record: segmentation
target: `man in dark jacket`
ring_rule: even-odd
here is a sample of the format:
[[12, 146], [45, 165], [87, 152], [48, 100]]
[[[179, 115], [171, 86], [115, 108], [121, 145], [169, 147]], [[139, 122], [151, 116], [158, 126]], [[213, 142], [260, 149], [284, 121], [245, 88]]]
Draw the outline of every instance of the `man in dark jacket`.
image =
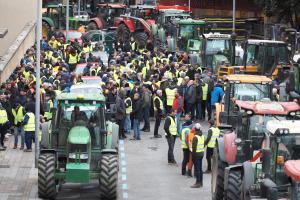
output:
[[191, 113], [192, 120], [193, 120], [195, 116], [195, 112], [196, 106], [195, 108], [196, 102], [196, 89], [194, 83], [193, 79], [192, 81], [191, 79], [188, 84], [187, 92], [186, 93], [185, 98], [187, 106], [186, 111], [186, 112]]
[[116, 101], [116, 111], [117, 111], [115, 116], [116, 120], [116, 122], [119, 126], [119, 138], [122, 139], [126, 138], [125, 134], [124, 133], [124, 121], [126, 112], [125, 111], [126, 109], [124, 101], [125, 97], [125, 91], [122, 89], [120, 89], [117, 96]]
[[161, 120], [163, 113], [163, 102], [161, 98], [162, 96], [162, 92], [161, 90], [157, 90], [156, 93], [156, 95], [154, 95], [153, 100], [154, 113], [155, 119], [154, 137], [155, 138], [159, 138], [163, 137], [159, 134], [158, 135], [158, 131], [161, 121]]
[[166, 119], [165, 121], [164, 128], [166, 134], [166, 138], [168, 143], [168, 164], [175, 165], [177, 165], [177, 162], [175, 161], [174, 154], [174, 149], [177, 133], [177, 128], [175, 116], [176, 116], [176, 110], [171, 109], [171, 113], [170, 114]]
[[[196, 88], [195, 86], [196, 90], [196, 119], [201, 120], [202, 118], [202, 94], [203, 96], [202, 87], [202, 81], [198, 79], [196, 81]], [[205, 113], [205, 110], [204, 111]]]
[[133, 123], [134, 135], [133, 140], [141, 140], [140, 135], [140, 121], [141, 121], [143, 117], [142, 106], [142, 102], [140, 98], [140, 94], [139, 93], [135, 93], [133, 99], [133, 109], [132, 113], [133, 119]]
[[145, 84], [144, 86], [143, 84], [142, 91], [143, 91], [142, 96], [142, 100], [143, 106], [142, 104], [143, 110], [144, 128], [143, 126], [142, 131], [146, 132], [150, 132], [150, 120], [149, 122], [150, 115], [151, 101], [151, 97], [152, 95], [150, 91]]

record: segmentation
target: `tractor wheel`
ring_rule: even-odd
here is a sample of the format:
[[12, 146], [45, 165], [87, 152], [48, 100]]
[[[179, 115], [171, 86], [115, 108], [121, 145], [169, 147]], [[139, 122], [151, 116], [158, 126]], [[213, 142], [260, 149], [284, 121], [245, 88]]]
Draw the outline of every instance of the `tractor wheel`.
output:
[[49, 199], [55, 199], [57, 194], [56, 190], [55, 171], [55, 156], [52, 154], [43, 154], [39, 156], [38, 165], [38, 196], [42, 198]]
[[42, 131], [41, 139], [40, 143], [41, 149], [49, 149], [49, 126], [50, 122], [45, 122], [41, 124], [41, 129], [42, 127], [41, 133]]
[[144, 32], [138, 32], [134, 34], [135, 41], [137, 42], [138, 46], [146, 46], [147, 41], [148, 37], [148, 35]]
[[130, 32], [128, 28], [127, 28], [125, 24], [120, 24], [117, 30], [117, 37], [118, 41], [124, 44], [125, 41], [129, 41], [130, 37]]
[[51, 27], [47, 22], [43, 21], [42, 24], [42, 37], [44, 38], [48, 38], [48, 34], [51, 29]]
[[213, 158], [212, 169], [211, 188], [213, 200], [218, 200], [223, 199], [224, 194], [224, 175], [225, 169], [227, 166], [228, 165], [224, 162], [220, 160], [218, 152], [218, 147], [214, 148]]
[[101, 199], [108, 199], [110, 200], [117, 199], [117, 194], [118, 174], [118, 156], [116, 155], [108, 154], [104, 154], [101, 159], [100, 166], [100, 171], [101, 169], [99, 182], [100, 186], [100, 193]]
[[98, 28], [96, 23], [94, 22], [90, 22], [87, 27], [88, 30], [97, 30]]
[[242, 183], [242, 179], [241, 172], [239, 171], [235, 171], [233, 170], [229, 172], [228, 181], [228, 186], [226, 194], [226, 200], [232, 200], [241, 199]]

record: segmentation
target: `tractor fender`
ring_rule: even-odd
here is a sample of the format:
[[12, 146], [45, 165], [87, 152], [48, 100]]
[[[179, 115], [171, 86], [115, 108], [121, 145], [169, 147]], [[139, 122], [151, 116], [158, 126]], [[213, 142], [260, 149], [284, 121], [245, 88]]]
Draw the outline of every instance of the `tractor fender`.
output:
[[123, 20], [120, 24], [122, 23], [125, 24], [128, 29], [131, 33], [134, 33], [135, 31], [135, 25], [133, 20], [125, 18], [124, 20], [123, 18]]
[[112, 123], [112, 141], [111, 148], [114, 149], [118, 149], [119, 141], [119, 127], [116, 123]]
[[96, 17], [97, 18], [93, 18], [89, 20], [91, 21], [89, 23], [93, 22], [94, 23], [96, 24], [98, 29], [103, 29], [104, 27], [104, 25], [102, 20]]
[[50, 27], [55, 27], [54, 21], [50, 18], [48, 17], [42, 17], [42, 21], [47, 23]]
[[103, 154], [118, 154], [118, 151], [115, 149], [102, 149], [101, 152]]
[[226, 162], [229, 164], [235, 164], [236, 162], [236, 158], [237, 150], [235, 142], [236, 137], [236, 133], [234, 131], [229, 133], [224, 134], [223, 139], [224, 137], [224, 146]]
[[218, 138], [217, 141], [219, 157], [221, 161], [226, 162], [225, 151], [224, 139], [222, 138]]
[[247, 161], [243, 163], [243, 180], [242, 185], [243, 189], [242, 187], [243, 195], [244, 199], [249, 199], [247, 198], [245, 197], [249, 195], [248, 191], [250, 191], [250, 187], [254, 184], [254, 175], [255, 177], [254, 171], [252, 165], [252, 163], [248, 161]]
[[243, 165], [241, 164], [237, 164], [235, 165], [231, 165], [225, 168], [224, 175], [224, 191], [227, 191], [228, 187], [228, 183], [229, 173], [230, 171], [235, 170], [241, 171], [243, 169]]

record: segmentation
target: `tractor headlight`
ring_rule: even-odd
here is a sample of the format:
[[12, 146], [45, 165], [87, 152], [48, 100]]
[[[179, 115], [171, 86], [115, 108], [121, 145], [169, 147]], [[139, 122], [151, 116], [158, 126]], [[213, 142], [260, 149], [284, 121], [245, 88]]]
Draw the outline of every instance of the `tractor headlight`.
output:
[[291, 117], [292, 116], [295, 116], [296, 114], [296, 112], [290, 112]]
[[249, 115], [252, 115], [253, 113], [253, 111], [251, 110], [247, 110], [247, 112], [245, 112]]
[[241, 138], [236, 138], [235, 141], [236, 144], [238, 144], [242, 142]]
[[[87, 159], [88, 159], [88, 154], [86, 153], [81, 153], [80, 155], [79, 153], [79, 158], [84, 160]], [[76, 159], [77, 158], [76, 153], [69, 153], [69, 158], [72, 159]]]
[[280, 135], [280, 136], [289, 134], [289, 129], [284, 128], [280, 129], [282, 128], [278, 129], [277, 129], [275, 133], [278, 135]]
[[237, 151], [241, 151], [242, 150], [242, 146], [237, 146]]

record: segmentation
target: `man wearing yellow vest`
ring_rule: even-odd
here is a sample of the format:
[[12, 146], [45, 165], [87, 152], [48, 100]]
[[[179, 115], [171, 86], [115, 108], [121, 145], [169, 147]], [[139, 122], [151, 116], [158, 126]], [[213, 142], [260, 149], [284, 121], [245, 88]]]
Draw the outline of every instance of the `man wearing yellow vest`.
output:
[[130, 97], [130, 91], [127, 91], [127, 93], [125, 101], [125, 109], [126, 107], [125, 111], [126, 113], [124, 125], [124, 131], [126, 134], [130, 134], [131, 126], [131, 121], [130, 116], [132, 112], [132, 101]]
[[177, 162], [175, 161], [174, 154], [174, 147], [176, 139], [177, 133], [177, 127], [175, 118], [176, 114], [176, 110], [171, 109], [171, 111], [170, 115], [166, 118], [164, 126], [164, 130], [165, 130], [166, 137], [168, 144], [168, 164], [175, 165], [177, 165]]
[[187, 138], [191, 130], [193, 122], [192, 121], [189, 113], [188, 112], [185, 116], [185, 121], [182, 125], [181, 130], [181, 147], [183, 152], [182, 169], [182, 175], [187, 175], [186, 172], [186, 168], [189, 161], [190, 156], [190, 152], [188, 146], [188, 142]]
[[153, 100], [154, 113], [155, 119], [154, 136], [154, 138], [159, 138], [163, 137], [159, 134], [158, 135], [158, 131], [161, 121], [161, 120], [163, 113], [164, 108], [163, 107], [163, 102], [161, 98], [162, 96], [162, 90], [157, 90], [156, 93], [156, 95], [154, 95]]
[[207, 171], [206, 169], [205, 173], [210, 173], [211, 171], [211, 160], [216, 143], [218, 136], [219, 138], [220, 133], [220, 129], [216, 127], [214, 127], [214, 123], [213, 120], [211, 120], [209, 121], [210, 125], [210, 128], [209, 128], [207, 137], [205, 141], [205, 146], [207, 146], [206, 152], [207, 166]]
[[166, 109], [169, 114], [171, 109], [172, 109], [174, 98], [175, 100], [176, 86], [172, 85], [170, 86], [165, 89], [166, 99], [166, 103], [167, 107]]
[[25, 148], [24, 152], [31, 152], [32, 150], [32, 141], [34, 140], [35, 128], [35, 117], [34, 113], [28, 110], [24, 117], [23, 125], [24, 125], [25, 136], [26, 150]]
[[15, 137], [14, 144], [14, 149], [17, 149], [18, 144], [18, 140], [19, 134], [21, 137], [21, 145], [20, 149], [23, 150], [24, 148], [25, 139], [23, 126], [23, 122], [24, 118], [25, 110], [23, 106], [21, 106], [19, 102], [17, 102], [13, 105], [12, 112], [13, 117], [14, 135], [14, 139]]
[[6, 149], [6, 147], [4, 145], [5, 133], [6, 135], [9, 126], [9, 122], [7, 112], [2, 106], [1, 102], [0, 105], [0, 151], [2, 151]]
[[202, 165], [202, 161], [204, 154], [204, 137], [202, 133], [201, 126], [199, 123], [196, 123], [195, 126], [195, 135], [192, 142], [192, 158], [195, 170], [196, 183], [190, 187], [193, 188], [199, 188], [203, 186], [203, 178]]
[[204, 82], [202, 82], [202, 95], [201, 108], [202, 106], [201, 113], [202, 116], [201, 117], [204, 121], [205, 119], [205, 114], [207, 109], [207, 105], [208, 93], [209, 92], [208, 89], [208, 84]]

